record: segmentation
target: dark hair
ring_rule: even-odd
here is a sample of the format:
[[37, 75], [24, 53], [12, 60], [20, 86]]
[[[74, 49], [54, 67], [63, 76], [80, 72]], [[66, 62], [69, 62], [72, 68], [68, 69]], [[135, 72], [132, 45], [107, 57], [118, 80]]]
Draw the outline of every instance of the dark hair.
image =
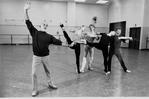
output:
[[94, 18], [93, 16], [93, 20], [96, 21], [97, 19], [96, 15]]
[[92, 25], [95, 29], [96, 28], [94, 24], [90, 24], [89, 27], [89, 29]]
[[118, 27], [114, 30], [116, 31], [123, 28], [119, 27]]

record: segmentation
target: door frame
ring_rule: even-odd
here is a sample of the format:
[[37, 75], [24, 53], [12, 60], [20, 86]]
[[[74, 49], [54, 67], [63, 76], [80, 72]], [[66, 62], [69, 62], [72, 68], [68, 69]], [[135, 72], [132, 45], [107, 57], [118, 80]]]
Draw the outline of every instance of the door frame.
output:
[[115, 31], [117, 27], [121, 27], [122, 30], [121, 35], [121, 36], [125, 36], [126, 28], [126, 21], [119, 21], [121, 22], [117, 22], [109, 23], [109, 33], [111, 31]]

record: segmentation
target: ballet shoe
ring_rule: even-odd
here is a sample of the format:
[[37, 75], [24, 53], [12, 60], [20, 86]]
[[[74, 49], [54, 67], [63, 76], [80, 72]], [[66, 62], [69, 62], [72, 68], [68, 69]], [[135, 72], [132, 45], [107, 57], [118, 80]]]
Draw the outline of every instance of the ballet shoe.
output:
[[88, 66], [88, 70], [94, 71], [93, 70], [93, 68], [89, 67]]
[[47, 86], [52, 89], [57, 89], [57, 86], [53, 85], [55, 84], [48, 83]]
[[106, 75], [109, 75], [110, 73], [110, 71], [106, 72]]
[[84, 70], [80, 70], [81, 73], [84, 73]]
[[124, 71], [127, 73], [131, 73], [131, 71], [129, 70]]
[[65, 26], [62, 24], [60, 24], [60, 27], [63, 28]]
[[34, 97], [38, 95], [38, 92], [37, 91], [33, 91], [32, 93], [32, 97]]

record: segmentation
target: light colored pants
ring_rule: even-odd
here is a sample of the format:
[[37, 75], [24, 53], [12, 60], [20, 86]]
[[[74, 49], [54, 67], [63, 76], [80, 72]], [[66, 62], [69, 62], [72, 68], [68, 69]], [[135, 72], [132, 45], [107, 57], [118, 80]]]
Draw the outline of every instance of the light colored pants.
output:
[[49, 67], [49, 55], [44, 57], [40, 57], [35, 55], [33, 55], [32, 68], [32, 90], [33, 92], [37, 92], [38, 90], [37, 77], [36, 70], [36, 66], [38, 68], [41, 64], [42, 62], [47, 78], [48, 82], [52, 82], [50, 75], [50, 73], [47, 67]]

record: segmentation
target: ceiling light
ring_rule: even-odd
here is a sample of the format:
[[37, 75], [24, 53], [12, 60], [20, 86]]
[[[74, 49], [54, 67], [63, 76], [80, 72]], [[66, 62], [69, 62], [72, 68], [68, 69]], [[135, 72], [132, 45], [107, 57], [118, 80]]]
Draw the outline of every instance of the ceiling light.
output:
[[73, 0], [76, 2], [85, 2], [87, 0]]
[[100, 0], [95, 3], [104, 4], [108, 2], [109, 1]]

